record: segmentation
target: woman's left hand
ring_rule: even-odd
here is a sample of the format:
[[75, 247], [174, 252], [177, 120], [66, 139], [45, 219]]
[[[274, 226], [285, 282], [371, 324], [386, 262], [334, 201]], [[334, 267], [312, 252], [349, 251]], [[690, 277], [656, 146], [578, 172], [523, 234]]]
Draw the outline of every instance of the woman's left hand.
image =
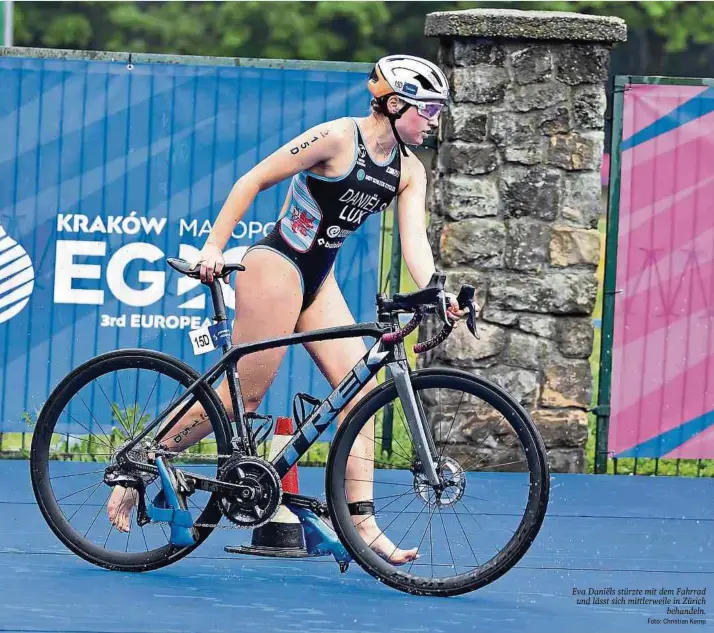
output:
[[460, 309], [455, 295], [451, 293], [446, 292], [445, 294], [447, 302], [447, 316], [450, 320], [453, 325], [461, 318], [466, 315], [466, 310]]

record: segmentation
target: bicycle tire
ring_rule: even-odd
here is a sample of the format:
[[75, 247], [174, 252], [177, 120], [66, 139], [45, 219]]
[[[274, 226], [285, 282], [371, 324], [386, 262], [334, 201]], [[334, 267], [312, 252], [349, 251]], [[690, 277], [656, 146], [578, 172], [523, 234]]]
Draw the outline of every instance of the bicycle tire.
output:
[[443, 368], [418, 370], [412, 373], [412, 384], [415, 392], [432, 387], [460, 390], [483, 399], [503, 415], [513, 427], [526, 448], [530, 478], [527, 508], [517, 530], [504, 549], [486, 565], [474, 572], [446, 578], [426, 578], [407, 573], [385, 561], [372, 551], [360, 536], [353, 523], [347, 504], [345, 485], [347, 460], [355, 440], [363, 427], [385, 405], [399, 400], [394, 380], [387, 381], [365, 396], [355, 407], [336, 433], [328, 459], [326, 474], [326, 494], [328, 506], [335, 529], [342, 543], [357, 563], [372, 576], [391, 587], [410, 594], [448, 597], [471, 592], [495, 581], [513, 567], [524, 555], [538, 534], [546, 513], [549, 496], [549, 472], [546, 449], [538, 430], [521, 405], [507, 392], [490, 381], [460, 370]]
[[[200, 376], [189, 366], [177, 359], [158, 351], [138, 349], [124, 349], [97, 356], [75, 369], [58, 384], [41, 410], [33, 435], [30, 457], [30, 470], [33, 492], [43, 517], [59, 540], [73, 552], [88, 562], [110, 570], [138, 572], [154, 570], [171, 564], [183, 558], [205, 541], [222, 517], [216, 493], [212, 493], [202, 512], [194, 522], [201, 525], [194, 528], [197, 538], [195, 545], [185, 547], [167, 545], [147, 552], [125, 553], [105, 549], [88, 540], [75, 530], [64, 515], [53, 492], [49, 476], [50, 446], [54, 429], [59, 417], [74, 395], [97, 378], [114, 371], [126, 369], [149, 369], [168, 377], [188, 388]], [[215, 391], [209, 387], [201, 386], [194, 393], [206, 412], [215, 436], [218, 456], [230, 453], [229, 441], [226, 435], [227, 414]]]

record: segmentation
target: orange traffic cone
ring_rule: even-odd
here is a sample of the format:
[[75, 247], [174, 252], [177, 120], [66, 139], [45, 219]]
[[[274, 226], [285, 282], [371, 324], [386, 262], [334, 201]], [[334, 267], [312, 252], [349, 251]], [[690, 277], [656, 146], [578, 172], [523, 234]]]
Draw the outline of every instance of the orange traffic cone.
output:
[[[297, 516], [285, 506], [281, 505], [277, 513], [270, 522], [253, 530], [251, 545], [239, 546], [228, 546], [224, 548], [226, 552], [273, 557], [298, 558], [311, 556], [306, 549], [303, 528]], [[287, 417], [277, 417], [275, 430], [271, 444], [269, 459], [273, 459], [280, 453], [294, 433], [292, 419]], [[284, 492], [299, 494], [299, 487], [297, 465], [294, 465], [282, 479], [283, 488]]]

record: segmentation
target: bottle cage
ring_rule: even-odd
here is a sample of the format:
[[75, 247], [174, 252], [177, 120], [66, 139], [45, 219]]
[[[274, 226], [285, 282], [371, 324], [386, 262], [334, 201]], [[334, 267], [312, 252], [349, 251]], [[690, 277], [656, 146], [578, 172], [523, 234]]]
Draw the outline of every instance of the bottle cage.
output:
[[[305, 393], [297, 393], [293, 400], [293, 415], [298, 429], [303, 425], [305, 420], [312, 414], [321, 403], [321, 400]], [[310, 412], [306, 412], [306, 403], [311, 406]]]
[[255, 453], [257, 453], [257, 446], [261, 443], [265, 441], [272, 431], [274, 424], [272, 416], [268, 415], [263, 415], [251, 412], [245, 414], [245, 418], [249, 425], [257, 421], [262, 421], [257, 428], [251, 429], [250, 440]]

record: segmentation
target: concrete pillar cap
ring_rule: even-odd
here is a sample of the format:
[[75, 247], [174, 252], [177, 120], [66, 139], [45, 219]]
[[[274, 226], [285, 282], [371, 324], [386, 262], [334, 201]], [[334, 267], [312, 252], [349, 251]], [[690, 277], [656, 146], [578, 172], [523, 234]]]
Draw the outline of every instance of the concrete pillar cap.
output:
[[460, 11], [436, 12], [426, 15], [425, 34], [429, 36], [480, 37], [519, 40], [551, 40], [613, 43], [627, 40], [627, 27], [625, 21], [619, 18], [610, 16], [598, 16], [569, 12], [527, 11], [508, 9], [471, 9]]

